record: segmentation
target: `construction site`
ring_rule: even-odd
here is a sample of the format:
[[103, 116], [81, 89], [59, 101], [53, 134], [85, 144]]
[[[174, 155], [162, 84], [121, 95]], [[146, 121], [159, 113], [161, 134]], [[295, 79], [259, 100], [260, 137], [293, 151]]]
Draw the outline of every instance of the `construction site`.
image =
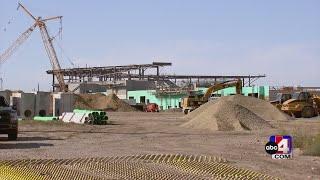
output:
[[[19, 3], [18, 8], [34, 23], [12, 43], [4, 50], [0, 49], [0, 61], [1, 65], [13, 56], [34, 31], [39, 31], [51, 66], [44, 74], [50, 77], [50, 91], [30, 91], [2, 89], [0, 95], [0, 179], [320, 179], [320, 87], [294, 86], [278, 86], [256, 83], [268, 77], [268, 73], [242, 75], [234, 74], [204, 74], [200, 71], [196, 70], [188, 74], [174, 72], [164, 73], [165, 69], [176, 66], [172, 61], [151, 61], [147, 65], [133, 62], [126, 65], [114, 63], [108, 66], [61, 67], [55, 47], [55, 40], [48, 30], [49, 22], [62, 19], [62, 15], [47, 18], [35, 16], [31, 10]], [[291, 156], [287, 159], [274, 159], [281, 151], [269, 155], [266, 143], [270, 142], [273, 135], [285, 138], [290, 136], [289, 152], [283, 154]], [[275, 145], [283, 149], [284, 145]]]

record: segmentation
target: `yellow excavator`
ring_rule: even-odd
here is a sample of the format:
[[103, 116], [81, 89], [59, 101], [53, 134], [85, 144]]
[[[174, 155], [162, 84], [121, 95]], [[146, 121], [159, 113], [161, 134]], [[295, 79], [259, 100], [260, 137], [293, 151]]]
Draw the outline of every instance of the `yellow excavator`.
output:
[[184, 114], [187, 114], [192, 111], [199, 107], [203, 104], [209, 101], [210, 96], [211, 98], [212, 93], [225, 88], [232, 87], [236, 87], [236, 92], [237, 94], [241, 94], [242, 88], [242, 81], [240, 80], [230, 80], [232, 81], [227, 81], [220, 83], [214, 85], [208, 88], [206, 92], [203, 94], [191, 94], [181, 100], [183, 101], [181, 102]]

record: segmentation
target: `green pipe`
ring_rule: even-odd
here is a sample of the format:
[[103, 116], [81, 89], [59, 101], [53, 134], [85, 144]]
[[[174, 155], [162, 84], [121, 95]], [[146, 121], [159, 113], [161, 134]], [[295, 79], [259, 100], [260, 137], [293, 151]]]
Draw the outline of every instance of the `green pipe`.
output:
[[32, 119], [39, 121], [48, 121], [57, 120], [58, 118], [59, 117], [51, 116], [43, 116], [45, 117], [39, 116], [34, 116], [34, 118]]

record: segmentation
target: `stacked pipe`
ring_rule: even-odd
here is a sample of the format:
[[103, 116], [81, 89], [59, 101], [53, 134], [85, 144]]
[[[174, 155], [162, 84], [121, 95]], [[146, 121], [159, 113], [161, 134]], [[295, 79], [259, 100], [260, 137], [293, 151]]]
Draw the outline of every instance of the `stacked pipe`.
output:
[[86, 124], [101, 125], [105, 125], [107, 124], [108, 116], [107, 117], [106, 112], [102, 111], [85, 110], [79, 109], [74, 109], [73, 113], [83, 113], [87, 115], [84, 122]]

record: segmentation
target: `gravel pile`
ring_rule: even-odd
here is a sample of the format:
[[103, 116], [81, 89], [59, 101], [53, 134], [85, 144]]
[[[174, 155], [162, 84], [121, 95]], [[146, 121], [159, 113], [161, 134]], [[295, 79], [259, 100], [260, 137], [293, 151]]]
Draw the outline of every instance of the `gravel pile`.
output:
[[181, 126], [185, 127], [199, 129], [203, 129], [227, 131], [251, 130], [268, 129], [273, 127], [266, 121], [271, 120], [288, 120], [288, 116], [287, 116], [274, 107], [268, 102], [260, 99], [238, 95], [233, 96], [221, 97], [220, 99], [208, 102], [186, 116], [184, 117], [189, 120]]
[[98, 93], [96, 94], [84, 94], [76, 95], [75, 103], [74, 107], [76, 108], [83, 109], [98, 110], [109, 111], [128, 112], [137, 111], [136, 109], [132, 107], [128, 104], [120, 99], [114, 94], [106, 95]]
[[228, 96], [226, 97], [228, 100], [240, 105], [248, 109], [262, 118], [266, 120], [271, 121], [275, 120], [278, 121], [283, 121], [290, 120], [293, 118], [282, 112], [278, 109], [273, 106], [272, 104], [267, 101], [263, 100], [253, 97], [244, 96], [240, 95], [236, 95], [234, 96]]

